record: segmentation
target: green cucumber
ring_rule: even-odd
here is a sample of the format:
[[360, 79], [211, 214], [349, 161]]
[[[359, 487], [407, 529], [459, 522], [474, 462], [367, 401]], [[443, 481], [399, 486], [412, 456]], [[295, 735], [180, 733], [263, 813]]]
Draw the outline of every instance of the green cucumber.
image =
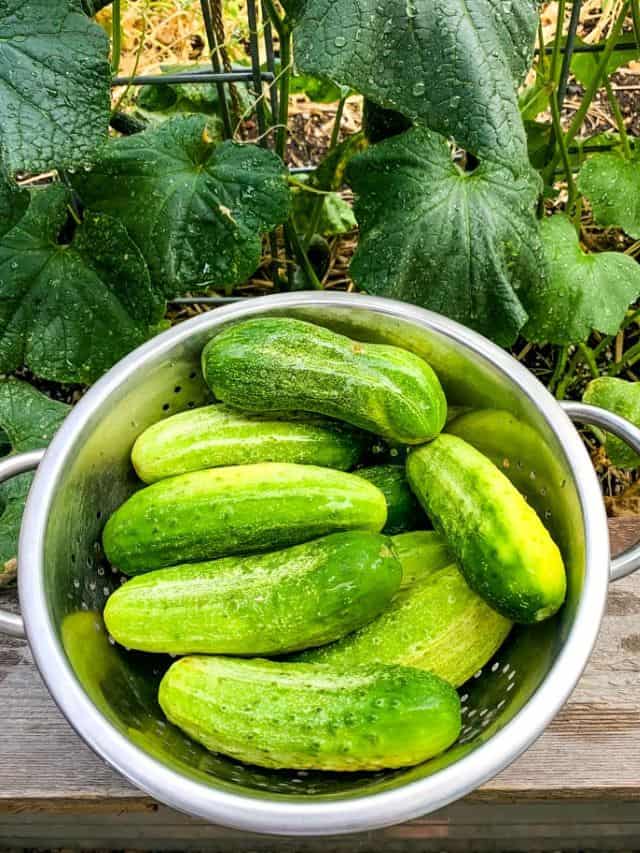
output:
[[407, 473], [410, 484], [435, 527], [445, 537], [468, 584], [496, 610], [515, 622], [533, 623], [553, 615], [563, 603], [566, 592], [566, 575], [560, 551], [534, 510], [510, 481], [488, 458], [462, 439], [446, 434], [411, 453], [407, 461]]
[[363, 666], [347, 672], [324, 666], [216, 657], [184, 657], [170, 667], [159, 686], [159, 702], [168, 720], [208, 749], [254, 765], [275, 768], [357, 771], [402, 767], [417, 764], [446, 750], [457, 738], [460, 731], [460, 701], [453, 687], [429, 673], [404, 667]]
[[[376, 619], [343, 639], [322, 648], [311, 650], [298, 656], [298, 660], [321, 663], [347, 669], [364, 663], [395, 664], [428, 670], [457, 688], [484, 666], [502, 644], [511, 629], [511, 622], [491, 608], [482, 598], [472, 591], [455, 565], [443, 565], [443, 560], [450, 559], [443, 544], [435, 538], [421, 546], [418, 539], [396, 547], [403, 564], [403, 573], [411, 576], [403, 579], [403, 590], [397, 594], [389, 608]], [[406, 574], [402, 554], [409, 556]], [[394, 545], [404, 537], [394, 537]], [[422, 562], [417, 561], [421, 550], [423, 554]]]
[[402, 567], [402, 575], [401, 590], [433, 573], [438, 569], [443, 568], [453, 562], [453, 557], [446, 543], [438, 532], [431, 530], [416, 530], [392, 536], [392, 543]]
[[230, 557], [151, 572], [133, 579], [117, 589], [107, 602], [104, 617], [109, 633], [125, 647], [143, 651], [179, 654], [200, 653], [243, 655], [281, 654], [324, 644], [340, 638], [379, 615], [400, 587], [402, 568], [388, 537], [363, 530], [332, 534], [311, 542], [264, 554]]
[[387, 503], [387, 522], [382, 532], [392, 535], [424, 527], [428, 522], [407, 481], [404, 465], [396, 465], [388, 464], [362, 468], [352, 472], [366, 479], [378, 487], [384, 495]]
[[204, 378], [217, 398], [242, 410], [257, 411], [299, 410], [313, 412], [341, 420], [399, 443], [417, 444], [430, 440], [442, 430], [446, 419], [446, 400], [437, 376], [426, 362], [415, 354], [393, 346], [357, 342], [322, 327], [291, 318], [264, 317], [248, 320], [224, 329], [205, 346], [202, 356]]
[[365, 435], [337, 422], [316, 418], [280, 420], [258, 415], [248, 415], [221, 404], [214, 404], [174, 415], [151, 426], [138, 437], [132, 451], [132, 461], [137, 474], [144, 482], [149, 483], [168, 477], [205, 468], [266, 462], [285, 462], [315, 465], [344, 470], [352, 468], [358, 461], [365, 447]]
[[233, 554], [271, 550], [306, 541], [340, 530], [365, 530], [380, 532], [386, 521], [386, 503], [383, 494], [372, 484], [355, 475], [314, 466], [282, 463], [261, 464], [208, 469], [161, 480], [136, 492], [109, 518], [103, 533], [103, 546], [108, 560], [125, 574], [135, 574], [187, 562], [196, 562]]

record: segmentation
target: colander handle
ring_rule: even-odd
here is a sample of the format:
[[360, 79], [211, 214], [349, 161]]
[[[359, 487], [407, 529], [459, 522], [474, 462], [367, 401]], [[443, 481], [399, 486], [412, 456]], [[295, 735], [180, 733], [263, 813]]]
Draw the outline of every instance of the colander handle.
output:
[[[13, 455], [0, 460], [0, 483], [4, 482], [17, 475], [36, 469], [43, 457], [46, 450], [41, 449]], [[20, 615], [0, 609], [0, 632], [11, 636], [20, 637], [25, 637], [24, 623]]]
[[[623, 417], [596, 406], [572, 401], [563, 401], [561, 405], [568, 416], [575, 423], [599, 427], [619, 438], [631, 447], [636, 453], [640, 454], [640, 429]], [[610, 570], [610, 581], [616, 581], [630, 574], [640, 568], [640, 541], [612, 560]]]

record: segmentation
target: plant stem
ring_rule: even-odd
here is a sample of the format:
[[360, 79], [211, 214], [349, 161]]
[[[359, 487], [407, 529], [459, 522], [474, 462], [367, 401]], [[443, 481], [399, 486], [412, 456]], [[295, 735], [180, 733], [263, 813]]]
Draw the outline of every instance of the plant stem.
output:
[[553, 47], [550, 64], [550, 79], [555, 83], [558, 78], [558, 65], [563, 34], [563, 28], [565, 13], [566, 0], [559, 0], [557, 11], [557, 21]]
[[543, 30], [541, 18], [539, 16], [538, 23], [538, 37], [539, 49], [538, 56], [539, 70], [543, 77], [545, 77], [546, 61], [546, 55]]
[[634, 36], [639, 52], [640, 50], [640, 4], [639, 0], [631, 0], [631, 9], [633, 24]]
[[551, 94], [550, 101], [554, 133], [561, 156], [568, 189], [567, 212], [571, 217], [576, 198], [576, 186], [572, 170], [564, 134], [562, 129], [561, 120], [560, 109], [556, 90]]
[[[218, 73], [222, 71], [222, 67], [218, 49], [218, 43], [214, 28], [212, 11], [208, 0], [200, 0], [201, 7], [209, 49], [211, 62], [213, 71]], [[223, 127], [223, 134], [225, 139], [231, 139], [233, 135], [233, 131], [226, 94], [225, 84], [217, 82], [216, 86], [219, 102], [219, 109]]]
[[548, 385], [549, 390], [552, 394], [566, 366], [568, 354], [568, 346], [564, 346], [559, 350], [553, 374]]
[[571, 63], [579, 21], [581, 5], [581, 0], [573, 0], [570, 20], [565, 47], [557, 92], [558, 108], [561, 113], [566, 95]]
[[277, 85], [275, 81], [276, 71], [272, 29], [272, 25], [267, 7], [263, 0], [262, 8], [263, 28], [263, 32], [268, 70], [274, 75], [274, 81], [269, 84], [269, 90], [272, 119], [272, 123], [275, 121], [278, 113], [278, 100]]
[[630, 144], [623, 116], [621, 111], [619, 102], [614, 92], [608, 77], [604, 80], [604, 85], [609, 103], [621, 138], [622, 147], [625, 158], [630, 159], [632, 155]]
[[305, 249], [295, 228], [291, 219], [284, 227], [290, 241], [296, 260], [303, 271], [312, 288], [318, 290], [322, 290], [323, 288], [309, 259]]
[[265, 108], [263, 98], [263, 89], [261, 73], [256, 0], [247, 0], [246, 5], [249, 30], [249, 38], [253, 85], [253, 90], [255, 98], [255, 108], [259, 139], [259, 144], [263, 147], [267, 147], [266, 129], [267, 129]]
[[582, 351], [578, 348], [573, 355], [570, 361], [567, 369], [562, 379], [559, 383], [555, 391], [555, 395], [557, 399], [563, 399], [569, 386], [571, 385], [575, 377], [575, 371], [582, 358]]
[[583, 359], [589, 368], [593, 378], [599, 378], [600, 373], [593, 351], [584, 343], [582, 342], [578, 345]]
[[120, 65], [122, 33], [121, 28], [121, 0], [113, 0], [112, 11], [112, 50], [111, 69], [113, 74], [117, 74]]
[[640, 341], [628, 349], [623, 358], [620, 362], [612, 364], [607, 371], [608, 375], [613, 376], [617, 375], [627, 368], [632, 366], [640, 357]]
[[[614, 48], [619, 38], [629, 6], [629, 0], [625, 0], [608, 37], [605, 48], [601, 55], [597, 70], [591, 82], [584, 93], [581, 103], [565, 135], [565, 144], [568, 148], [582, 126], [591, 103], [601, 84], [602, 80], [605, 76], [608, 63]], [[547, 170], [547, 174], [552, 177], [562, 154], [557, 150]]]
[[283, 33], [280, 44], [281, 75], [279, 97], [278, 125], [276, 139], [276, 151], [284, 161], [285, 160], [288, 131], [289, 107], [289, 97], [292, 55], [291, 50], [291, 35], [287, 27], [283, 27]]
[[278, 35], [280, 43], [280, 80], [278, 125], [276, 137], [276, 151], [284, 161], [286, 151], [287, 132], [288, 126], [289, 96], [292, 57], [291, 42], [291, 28], [289, 20], [280, 16], [272, 0], [264, 0], [264, 6]]
[[[313, 204], [308, 227], [305, 237], [305, 245], [309, 245], [318, 227], [325, 202], [325, 197], [323, 196], [315, 199]], [[331, 153], [338, 144], [341, 122], [346, 102], [346, 96], [341, 98], [338, 104], [328, 151], [327, 154]], [[330, 186], [322, 187], [323, 190], [329, 190]], [[330, 179], [333, 180], [333, 174]]]

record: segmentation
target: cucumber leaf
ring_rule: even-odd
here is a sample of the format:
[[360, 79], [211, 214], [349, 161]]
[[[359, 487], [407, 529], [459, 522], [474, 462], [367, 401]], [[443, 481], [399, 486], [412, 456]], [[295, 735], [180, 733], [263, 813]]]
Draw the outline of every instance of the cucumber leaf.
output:
[[[207, 129], [213, 139], [221, 141], [223, 137], [222, 130], [222, 122], [219, 112], [219, 96], [217, 86], [212, 83], [161, 83], [153, 86], [141, 87], [136, 98], [136, 112], [149, 122], [160, 122], [178, 114], [194, 114], [201, 113], [208, 116]], [[176, 74], [187, 72], [211, 71], [211, 64], [161, 64], [161, 74]], [[237, 84], [236, 88], [240, 106], [242, 112], [251, 110], [252, 100], [245, 85]]]
[[589, 158], [581, 170], [578, 179], [579, 190], [590, 202], [596, 223], [603, 226], [613, 226], [621, 228], [630, 236], [636, 239], [640, 239], [640, 162], [636, 156], [630, 160], [623, 157], [621, 153], [613, 152], [605, 152]]
[[[613, 377], [600, 377], [592, 381], [587, 385], [583, 397], [584, 402], [600, 407], [619, 415], [631, 421], [635, 426], [640, 427], [640, 382], [633, 382]], [[640, 465], [640, 458], [625, 442], [613, 435], [604, 432], [607, 455], [614, 466], [627, 469], [635, 468]]]
[[[337, 192], [329, 192], [324, 198], [316, 233], [324, 237], [331, 237], [341, 235], [355, 228], [357, 224], [352, 208]], [[315, 200], [319, 198], [316, 194], [310, 193], [303, 190], [297, 190], [293, 195], [293, 206], [292, 211], [294, 224], [299, 234], [306, 234], [309, 226]]]
[[[3, 452], [22, 452], [46, 447], [71, 408], [67, 405], [51, 399], [26, 382], [13, 378], [6, 378], [0, 381], [0, 434], [2, 438]], [[15, 577], [18, 535], [25, 501], [33, 478], [32, 474], [26, 472], [0, 485], [0, 588]]]
[[63, 382], [91, 382], [133, 348], [143, 342], [163, 315], [164, 305], [161, 298], [152, 288], [144, 259], [121, 223], [102, 214], [88, 214], [68, 244], [64, 242], [68, 219], [69, 192], [59, 184], [32, 193], [29, 208], [18, 224], [0, 239], [0, 372], [9, 372], [26, 366], [37, 376]]
[[130, 137], [110, 140], [98, 153], [98, 161], [91, 171], [75, 174], [73, 183], [88, 208], [119, 218], [146, 258], [153, 280], [168, 296], [206, 286], [229, 286], [245, 280], [255, 271], [261, 259], [262, 235], [288, 218], [290, 195], [285, 166], [276, 155], [255, 145], [230, 142], [214, 145], [210, 140], [204, 116], [180, 116]]
[[516, 179], [509, 169], [484, 161], [472, 173], [464, 173], [452, 160], [450, 147], [442, 136], [416, 128], [381, 142], [351, 161], [346, 174], [356, 194], [355, 212], [362, 233], [350, 270], [359, 287], [369, 292], [401, 299], [445, 314], [472, 327], [504, 345], [513, 342], [527, 318], [519, 293], [523, 287], [539, 282], [543, 266], [535, 208], [540, 179], [533, 172]]
[[481, 159], [488, 158], [515, 169], [526, 167], [526, 141], [518, 106], [517, 89], [530, 65], [537, 23], [537, 4], [530, 0], [410, 0], [299, 0], [291, 5], [294, 16], [294, 42], [296, 65], [304, 72], [320, 75], [352, 88], [385, 108], [394, 109], [455, 141]]
[[[591, 84], [597, 75], [602, 53], [597, 52], [574, 52], [571, 61], [571, 70], [576, 80], [586, 88]], [[617, 42], [616, 49], [611, 54], [607, 63], [606, 75], [609, 76], [617, 71], [621, 67], [626, 66], [630, 62], [640, 58], [640, 54], [632, 35], [629, 41], [625, 36]], [[600, 42], [589, 46], [604, 48], [606, 42]], [[585, 42], [578, 38], [576, 42], [577, 47], [584, 46]], [[625, 44], [629, 45], [625, 48]]]
[[523, 332], [529, 341], [559, 344], [571, 344], [586, 340], [593, 329], [609, 334], [617, 333], [629, 304], [640, 295], [640, 266], [629, 256], [615, 252], [588, 254], [583, 251], [571, 221], [565, 215], [557, 214], [543, 220], [541, 230], [548, 274], [541, 284], [528, 290], [523, 299], [530, 318]]
[[20, 171], [38, 172], [56, 168], [78, 168], [92, 161], [95, 147], [107, 137], [110, 107], [110, 69], [108, 61], [108, 38], [102, 29], [84, 15], [78, 0], [5, 0], [0, 5], [0, 97], [0, 149], [10, 176]]
[[19, 189], [16, 185], [4, 179], [0, 169], [0, 238], [8, 231], [20, 220], [28, 206], [29, 200], [29, 195], [27, 191]]

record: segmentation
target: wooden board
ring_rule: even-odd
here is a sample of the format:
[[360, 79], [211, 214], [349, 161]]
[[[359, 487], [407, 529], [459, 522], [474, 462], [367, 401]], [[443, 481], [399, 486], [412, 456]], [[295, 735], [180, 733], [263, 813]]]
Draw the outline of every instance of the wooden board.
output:
[[[462, 802], [432, 817], [384, 832], [385, 845], [393, 839], [432, 839], [436, 850], [457, 825], [460, 850], [468, 839], [479, 843], [484, 826], [490, 848], [499, 849], [501, 832], [509, 849], [528, 849], [517, 844], [520, 833], [530, 834], [538, 849], [568, 847], [567, 821], [591, 821], [597, 813], [609, 849], [632, 846], [630, 839], [640, 838], [640, 572], [611, 587], [607, 612], [592, 659], [569, 703], [534, 746], [513, 765]], [[130, 845], [140, 829], [152, 847], [158, 848], [162, 837], [196, 845], [202, 840], [205, 824], [176, 815], [140, 794], [92, 753], [75, 734], [55, 706], [40, 679], [24, 641], [0, 637], [0, 838], [28, 846], [76, 840], [86, 831], [85, 842]], [[617, 551], [639, 538], [639, 519], [614, 519], [609, 524]], [[127, 813], [126, 828], [119, 835], [107, 815]], [[237, 837], [219, 828], [206, 827], [210, 840]], [[605, 803], [617, 816], [607, 823], [599, 810]], [[540, 812], [540, 807], [555, 804], [555, 811]], [[546, 827], [541, 835], [532, 830], [537, 825]]]

